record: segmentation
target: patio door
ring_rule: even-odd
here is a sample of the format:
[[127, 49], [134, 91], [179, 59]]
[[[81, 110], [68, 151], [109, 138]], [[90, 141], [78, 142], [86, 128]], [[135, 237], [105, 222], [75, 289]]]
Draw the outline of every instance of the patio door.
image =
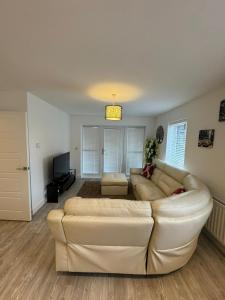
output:
[[103, 141], [103, 147], [102, 151], [103, 157], [103, 172], [120, 172], [122, 171], [123, 159], [123, 132], [122, 128], [104, 128]]
[[81, 155], [82, 177], [99, 178], [103, 172], [122, 172], [129, 176], [130, 168], [137, 167], [142, 167], [143, 161], [143, 149], [145, 134], [145, 127], [124, 127], [88, 126], [83, 126], [82, 131], [82, 148]]

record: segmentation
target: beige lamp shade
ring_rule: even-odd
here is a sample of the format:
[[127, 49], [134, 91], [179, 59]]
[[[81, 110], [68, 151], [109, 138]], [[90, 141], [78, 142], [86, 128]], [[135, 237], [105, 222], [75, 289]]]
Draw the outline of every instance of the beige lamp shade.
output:
[[122, 106], [118, 105], [106, 105], [105, 108], [105, 119], [108, 120], [117, 121], [122, 120]]

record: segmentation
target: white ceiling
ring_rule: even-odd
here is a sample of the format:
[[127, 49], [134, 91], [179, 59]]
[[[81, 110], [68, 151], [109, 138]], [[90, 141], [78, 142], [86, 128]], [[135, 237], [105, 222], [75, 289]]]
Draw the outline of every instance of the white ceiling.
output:
[[[131, 85], [138, 88], [141, 92], [137, 98], [130, 102], [124, 102], [124, 112], [128, 115], [155, 115], [173, 108], [198, 96], [224, 83], [225, 79], [225, 0], [219, 0], [110, 0], [22, 0], [18, 1], [8, 0], [1, 0], [0, 5], [0, 89], [23, 89], [31, 91], [45, 100], [71, 113], [101, 114], [104, 110], [104, 102], [94, 99], [87, 94], [89, 88], [96, 84], [104, 82], [116, 82]], [[118, 102], [120, 92], [118, 89]]]

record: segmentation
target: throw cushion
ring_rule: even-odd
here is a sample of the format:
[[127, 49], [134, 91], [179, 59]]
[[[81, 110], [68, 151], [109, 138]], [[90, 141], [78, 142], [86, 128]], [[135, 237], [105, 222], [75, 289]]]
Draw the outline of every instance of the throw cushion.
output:
[[152, 164], [148, 166], [147, 169], [148, 173], [147, 178], [150, 179], [156, 166]]
[[175, 195], [183, 193], [186, 191], [183, 187], [177, 189], [171, 194], [174, 195]]
[[[146, 177], [147, 175], [146, 175], [146, 168], [147, 168], [147, 164], [145, 164], [145, 166], [143, 168], [142, 172], [141, 173], [142, 176]], [[146, 176], [145, 175], [146, 175]]]
[[150, 164], [146, 164], [145, 167], [144, 166], [142, 173], [140, 174], [148, 179], [150, 179], [153, 173], [155, 166], [156, 165]]

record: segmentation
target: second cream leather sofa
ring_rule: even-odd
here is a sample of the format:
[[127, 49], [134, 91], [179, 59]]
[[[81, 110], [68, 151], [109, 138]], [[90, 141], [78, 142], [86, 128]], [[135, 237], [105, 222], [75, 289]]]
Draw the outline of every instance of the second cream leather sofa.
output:
[[144, 200], [151, 201], [171, 196], [174, 191], [179, 188], [185, 187], [184, 179], [189, 175], [188, 171], [181, 169], [176, 168], [169, 165], [158, 159], [153, 162], [156, 166], [156, 167], [150, 180], [142, 176], [141, 175], [142, 168], [132, 168], [130, 173], [130, 180], [132, 185], [133, 191], [137, 200]]
[[[187, 263], [196, 249], [198, 238], [202, 228], [207, 220], [212, 209], [212, 201], [208, 188], [196, 178], [185, 171], [170, 167], [162, 162], [156, 161], [157, 167], [154, 173], [156, 184], [152, 182], [149, 186], [156, 188], [153, 194], [162, 193], [161, 199], [145, 199], [150, 201], [135, 201], [112, 199], [92, 199], [74, 198], [67, 200], [63, 209], [52, 210], [48, 216], [48, 222], [55, 241], [56, 249], [56, 271], [87, 272], [121, 273], [132, 274], [164, 274], [179, 269]], [[130, 179], [136, 191], [134, 192], [142, 197], [148, 186], [137, 186], [142, 183], [140, 177]], [[169, 196], [169, 186], [172, 190], [178, 184], [185, 187], [187, 192], [177, 195]], [[132, 170], [132, 175], [138, 175], [136, 170]], [[160, 177], [167, 174], [171, 179], [166, 176]], [[177, 181], [176, 185], [173, 180]], [[162, 191], [159, 186], [163, 187]]]

